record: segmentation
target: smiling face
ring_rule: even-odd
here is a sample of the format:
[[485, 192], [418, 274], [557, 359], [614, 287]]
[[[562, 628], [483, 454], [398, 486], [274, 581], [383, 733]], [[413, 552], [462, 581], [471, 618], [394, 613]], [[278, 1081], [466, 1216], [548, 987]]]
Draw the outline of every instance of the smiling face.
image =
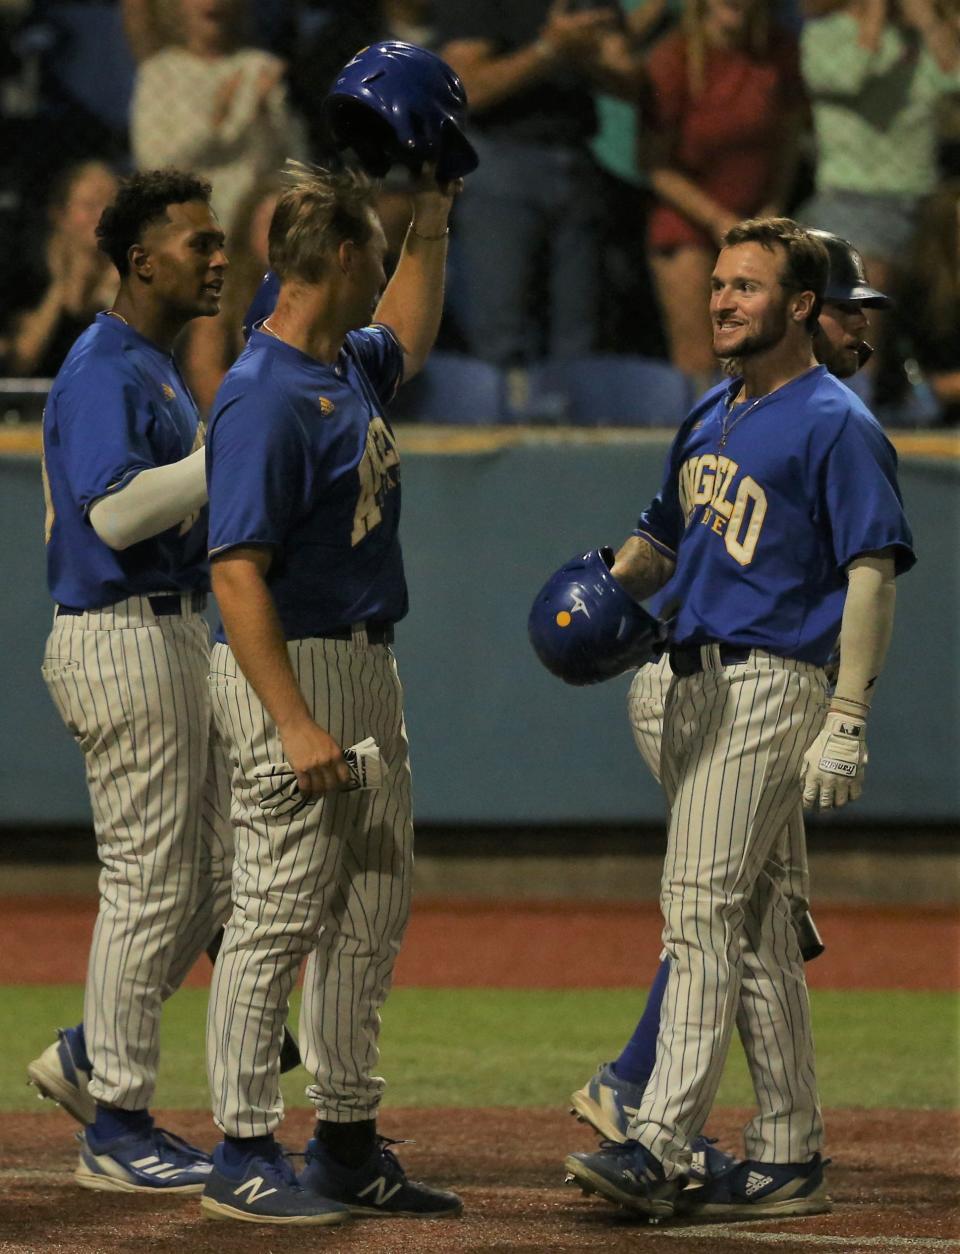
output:
[[863, 306], [855, 302], [841, 302], [825, 301], [819, 317], [819, 326], [814, 338], [814, 348], [817, 358], [837, 378], [844, 379], [852, 377], [861, 366], [860, 348], [868, 326], [868, 316]]
[[165, 306], [167, 312], [184, 320], [199, 316], [213, 316], [219, 311], [224, 275], [228, 263], [224, 248], [224, 233], [208, 204], [201, 200], [167, 205], [164, 218], [151, 223], [144, 229], [134, 264], [138, 274], [150, 283], [153, 299]]
[[721, 249], [711, 279], [710, 311], [713, 328], [713, 350], [719, 358], [744, 357], [772, 348], [784, 338], [788, 325], [788, 307], [793, 295], [785, 290], [781, 281], [785, 255], [783, 248], [769, 249], [753, 241]]

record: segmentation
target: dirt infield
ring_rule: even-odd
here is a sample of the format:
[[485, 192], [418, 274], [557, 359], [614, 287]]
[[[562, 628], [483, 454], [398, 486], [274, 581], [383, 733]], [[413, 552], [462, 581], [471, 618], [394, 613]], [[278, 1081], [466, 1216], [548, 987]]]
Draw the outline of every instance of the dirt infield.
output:
[[[629, 987], [646, 984], [655, 965], [662, 924], [656, 903], [498, 903], [419, 900], [415, 903], [412, 920], [396, 967], [397, 986], [539, 988]], [[816, 918], [828, 950], [807, 972], [811, 988], [908, 989], [951, 990], [960, 988], [960, 913], [948, 907], [817, 907]], [[96, 900], [63, 896], [0, 897], [3, 942], [0, 948], [0, 984], [83, 983]], [[203, 959], [186, 982], [196, 985], [209, 982], [209, 965]], [[603, 963], [596, 962], [597, 938], [603, 934]]]
[[[283, 1254], [315, 1249], [333, 1254], [458, 1254], [597, 1251], [662, 1254], [730, 1254], [763, 1249], [799, 1254], [821, 1251], [956, 1251], [960, 1246], [960, 1179], [958, 1173], [959, 1115], [952, 1113], [828, 1111], [829, 1146], [838, 1163], [829, 1176], [834, 1213], [802, 1220], [655, 1229], [563, 1183], [562, 1157], [567, 1152], [596, 1144], [589, 1133], [562, 1112], [493, 1110], [385, 1111], [380, 1124], [385, 1133], [417, 1140], [400, 1151], [411, 1174], [454, 1188], [464, 1197], [465, 1215], [458, 1221], [368, 1220], [337, 1230], [284, 1229], [201, 1220], [196, 1199], [167, 1199], [86, 1192], [72, 1183], [71, 1121], [59, 1111], [0, 1120], [0, 1250], [5, 1254], [204, 1254]], [[209, 1148], [214, 1138], [208, 1116], [168, 1112], [162, 1122]], [[718, 1111], [710, 1126], [727, 1148], [735, 1150], [747, 1111]], [[306, 1111], [295, 1111], [283, 1125], [288, 1144], [303, 1144], [310, 1126]]]

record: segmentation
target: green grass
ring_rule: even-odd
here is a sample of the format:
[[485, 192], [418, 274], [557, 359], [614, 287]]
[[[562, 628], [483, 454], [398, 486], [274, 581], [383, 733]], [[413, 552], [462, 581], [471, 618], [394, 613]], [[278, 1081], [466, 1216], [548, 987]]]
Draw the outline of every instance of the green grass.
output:
[[[389, 1106], [562, 1106], [571, 1090], [584, 1082], [598, 1061], [615, 1055], [633, 1026], [644, 995], [634, 990], [569, 991], [395, 989], [384, 1011], [381, 1071], [387, 1078]], [[821, 1094], [825, 1106], [948, 1108], [959, 1106], [960, 996], [942, 992], [845, 992], [812, 993]], [[35, 1095], [25, 1084], [25, 1064], [51, 1041], [53, 1026], [78, 1021], [82, 991], [76, 986], [0, 987], [0, 1020], [5, 1026], [5, 1047], [0, 1054], [0, 1110], [37, 1110]], [[203, 1050], [206, 990], [185, 989], [165, 1007], [158, 1107], [207, 1108]], [[752, 1105], [752, 1095], [740, 1046], [736, 1043], [717, 1100], [720, 1105]], [[284, 1079], [285, 1098], [292, 1105], [304, 1105], [305, 1074], [299, 1070]]]

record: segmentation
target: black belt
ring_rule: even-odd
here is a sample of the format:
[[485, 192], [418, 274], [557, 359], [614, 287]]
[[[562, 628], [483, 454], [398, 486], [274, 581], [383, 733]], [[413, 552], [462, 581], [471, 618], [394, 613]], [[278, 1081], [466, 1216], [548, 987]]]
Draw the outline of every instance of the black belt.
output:
[[[671, 645], [669, 649], [669, 662], [674, 675], [678, 677], [686, 677], [703, 671], [701, 652], [702, 645]], [[724, 666], [741, 664], [747, 661], [752, 650], [750, 646], [741, 646], [719, 643], [719, 662]]]
[[[146, 599], [156, 616], [168, 616], [181, 615], [183, 611], [182, 595], [177, 593], [148, 595]], [[57, 606], [56, 616], [76, 616], [112, 609], [112, 605], [90, 608], [74, 607], [61, 604]], [[197, 591], [189, 593], [189, 609], [195, 612], [202, 612], [206, 606], [206, 593]]]
[[[370, 644], [391, 644], [394, 639], [394, 629], [391, 623], [365, 622], [364, 626], [367, 639]], [[326, 639], [332, 639], [349, 641], [353, 639], [354, 631], [352, 627], [320, 631], [308, 635]]]

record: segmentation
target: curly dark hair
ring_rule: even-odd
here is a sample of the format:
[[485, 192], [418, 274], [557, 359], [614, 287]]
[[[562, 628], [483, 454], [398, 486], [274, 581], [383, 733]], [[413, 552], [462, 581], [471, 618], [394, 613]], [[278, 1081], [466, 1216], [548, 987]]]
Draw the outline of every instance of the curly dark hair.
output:
[[130, 269], [128, 255], [130, 247], [140, 241], [144, 228], [151, 223], [164, 218], [167, 205], [197, 201], [209, 204], [212, 188], [208, 181], [193, 174], [173, 169], [136, 172], [121, 181], [115, 201], [103, 211], [96, 229], [98, 246], [113, 262], [121, 276], [126, 276]]

